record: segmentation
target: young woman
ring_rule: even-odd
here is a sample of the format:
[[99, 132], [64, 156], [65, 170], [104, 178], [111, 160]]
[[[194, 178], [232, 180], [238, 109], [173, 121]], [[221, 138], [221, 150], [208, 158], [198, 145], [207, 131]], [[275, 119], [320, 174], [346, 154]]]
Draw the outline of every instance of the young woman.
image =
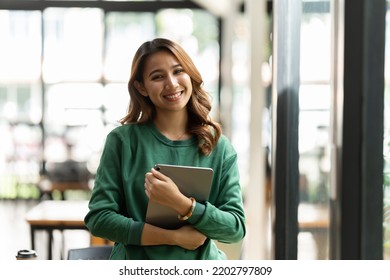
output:
[[[92, 234], [115, 242], [110, 259], [226, 259], [225, 254], [219, 250], [213, 240], [229, 243], [239, 242], [245, 235], [245, 219], [238, 173], [236, 152], [225, 136], [222, 135], [220, 126], [210, 118], [211, 103], [208, 95], [202, 87], [203, 82], [200, 74], [187, 53], [177, 44], [169, 40], [160, 38], [143, 43], [134, 56], [128, 88], [130, 95], [130, 103], [127, 115], [121, 120], [122, 126], [116, 128], [107, 136], [89, 205], [90, 210], [85, 219], [86, 225]], [[156, 163], [213, 168], [214, 172], [209, 198], [204, 204], [182, 194], [176, 184], [169, 178], [153, 168]], [[147, 206], [149, 200], [171, 208], [183, 219], [187, 218], [188, 224], [177, 229], [164, 229], [144, 222]]]

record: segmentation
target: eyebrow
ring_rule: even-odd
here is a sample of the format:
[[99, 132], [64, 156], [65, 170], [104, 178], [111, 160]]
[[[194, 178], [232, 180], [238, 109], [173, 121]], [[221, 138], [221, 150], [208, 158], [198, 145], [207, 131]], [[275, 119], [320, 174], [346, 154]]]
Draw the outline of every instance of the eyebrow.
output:
[[[160, 69], [155, 69], [157, 70], [154, 70], [148, 75], [149, 77], [156, 73], [164, 71]], [[183, 66], [179, 63], [174, 65], [170, 68], [172, 69], [179, 68], [177, 67], [181, 67]]]

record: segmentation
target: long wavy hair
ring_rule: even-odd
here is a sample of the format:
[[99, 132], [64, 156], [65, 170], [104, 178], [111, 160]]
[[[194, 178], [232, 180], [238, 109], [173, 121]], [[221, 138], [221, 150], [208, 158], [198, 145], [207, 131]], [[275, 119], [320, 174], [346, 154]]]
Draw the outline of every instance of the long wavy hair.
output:
[[186, 73], [190, 76], [193, 90], [192, 94], [187, 105], [188, 115], [189, 116], [187, 127], [189, 133], [197, 137], [200, 152], [205, 155], [209, 155], [215, 147], [221, 135], [221, 128], [219, 124], [211, 119], [210, 115], [211, 107], [210, 95], [203, 89], [203, 80], [198, 70], [190, 57], [181, 46], [174, 42], [167, 39], [158, 38], [151, 41], [147, 41], [140, 46], [133, 59], [130, 78], [128, 84], [128, 89], [130, 96], [130, 101], [127, 115], [120, 120], [120, 124], [133, 123], [144, 123], [153, 119], [156, 115], [156, 108], [149, 98], [142, 95], [135, 87], [135, 80], [143, 85], [143, 75], [146, 59], [150, 55], [163, 50], [168, 51], [174, 55], [181, 65]]

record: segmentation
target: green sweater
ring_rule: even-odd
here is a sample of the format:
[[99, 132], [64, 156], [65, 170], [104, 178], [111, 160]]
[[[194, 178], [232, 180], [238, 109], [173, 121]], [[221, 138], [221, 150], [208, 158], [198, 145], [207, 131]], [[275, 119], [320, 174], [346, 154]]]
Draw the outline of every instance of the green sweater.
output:
[[[209, 156], [202, 155], [198, 149], [196, 137], [181, 141], [171, 141], [159, 132], [152, 122], [145, 124], [131, 124], [123, 125], [114, 129], [108, 134], [96, 176], [95, 184], [89, 204], [89, 211], [85, 218], [85, 223], [91, 234], [116, 242], [110, 259], [184, 259], [226, 259], [225, 254], [217, 248], [213, 240], [228, 243], [239, 242], [245, 235], [245, 219], [238, 173], [236, 152], [225, 136], [222, 135], [216, 147]], [[156, 163], [206, 167], [212, 168], [214, 172], [209, 198], [204, 204], [197, 202], [193, 214], [187, 221], [208, 237], [205, 243], [193, 252], [177, 246], [160, 245], [156, 246], [140, 246], [141, 238], [148, 201], [144, 188], [145, 175]]]

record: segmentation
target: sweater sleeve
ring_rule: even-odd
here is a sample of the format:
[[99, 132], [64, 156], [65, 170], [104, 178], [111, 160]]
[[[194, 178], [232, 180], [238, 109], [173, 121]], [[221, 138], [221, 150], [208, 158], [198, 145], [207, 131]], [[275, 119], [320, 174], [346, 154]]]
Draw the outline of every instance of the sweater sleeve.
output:
[[234, 155], [224, 161], [220, 183], [217, 189], [219, 193], [216, 200], [212, 205], [208, 200], [205, 204], [204, 210], [200, 207], [203, 211], [203, 215], [195, 220], [192, 220], [193, 226], [210, 238], [226, 243], [232, 243], [240, 241], [244, 237], [246, 232], [245, 223], [245, 216], [243, 206], [241, 190], [239, 182], [239, 176], [237, 164], [237, 156]]
[[111, 132], [107, 137], [96, 176], [95, 183], [89, 203], [89, 211], [84, 220], [87, 227], [92, 235], [96, 236], [116, 242], [120, 242], [124, 244], [128, 244], [139, 245], [144, 224], [143, 222], [134, 221], [134, 220], [121, 213], [126, 213], [122, 182], [121, 167], [122, 162], [121, 158], [123, 146], [123, 142], [119, 133]]

